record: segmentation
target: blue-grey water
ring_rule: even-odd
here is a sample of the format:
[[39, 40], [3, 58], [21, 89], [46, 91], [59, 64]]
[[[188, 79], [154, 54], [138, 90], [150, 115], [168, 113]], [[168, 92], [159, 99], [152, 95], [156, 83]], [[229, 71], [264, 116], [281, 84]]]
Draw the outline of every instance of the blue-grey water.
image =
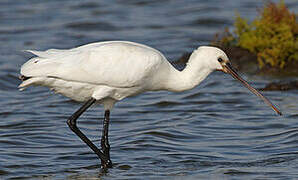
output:
[[[0, 158], [0, 179], [240, 179], [298, 179], [298, 99], [297, 90], [283, 92], [277, 91], [263, 93], [274, 103], [278, 105], [285, 115], [280, 117], [231, 77], [218, 72], [213, 73], [197, 88], [183, 93], [151, 92], [119, 102], [111, 114], [110, 134], [111, 156], [115, 166], [105, 174], [100, 173], [99, 168], [100, 162], [97, 157], [67, 126], [66, 119], [82, 105], [40, 87], [30, 88], [19, 93], [17, 87], [20, 82], [17, 77], [20, 67], [31, 55], [21, 51], [27, 49], [44, 50], [50, 48], [69, 48], [91, 42], [109, 40], [128, 40], [147, 44], [162, 51], [169, 60], [177, 59], [185, 52], [190, 51], [200, 45], [207, 44], [212, 40], [214, 33], [232, 25], [236, 11], [250, 20], [257, 16], [256, 9], [262, 6], [263, 1], [255, 0], [228, 0], [224, 1], [214, 0], [207, 1], [201, 0], [115, 0], [80, 0], [0, 0]], [[79, 127], [99, 146], [103, 116], [102, 106], [94, 106], [79, 119]], [[272, 78], [242, 74], [256, 87], [261, 88], [267, 83], [276, 80]], [[294, 0], [284, 0], [290, 9], [297, 12], [298, 2]]]

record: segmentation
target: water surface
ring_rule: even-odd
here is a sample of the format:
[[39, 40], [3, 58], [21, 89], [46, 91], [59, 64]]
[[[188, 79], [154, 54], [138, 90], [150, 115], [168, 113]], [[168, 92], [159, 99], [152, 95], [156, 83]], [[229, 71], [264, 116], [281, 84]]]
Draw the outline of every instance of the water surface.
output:
[[[80, 1], [66, 0], [33, 0], [21, 1], [1, 0], [0, 5], [0, 99], [0, 179], [154, 179], [296, 179], [298, 175], [298, 99], [297, 90], [284, 92], [263, 92], [267, 97], [280, 107], [285, 116], [280, 117], [247, 90], [229, 76], [216, 72], [209, 76], [199, 87], [183, 93], [151, 92], [119, 102], [111, 114], [110, 136], [111, 156], [115, 166], [105, 174], [99, 172], [99, 161], [93, 152], [76, 137], [66, 124], [66, 119], [81, 105], [59, 95], [55, 95], [46, 88], [38, 87], [19, 92], [16, 87], [20, 82], [17, 78], [20, 66], [32, 55], [21, 52], [25, 49], [69, 48], [91, 42], [107, 40], [128, 40], [146, 44], [159, 49], [170, 60], [176, 59], [187, 51], [191, 51], [199, 45], [208, 44], [216, 32], [226, 27], [231, 27], [236, 9], [249, 20], [256, 16], [256, 7], [262, 6], [262, 1], [254, 0], [234, 1], [236, 0], [218, 1], [142, 0], [97, 1], [93, 0]], [[95, 105], [79, 119], [79, 127], [99, 146], [103, 116], [103, 108]], [[256, 87], [262, 87], [274, 79], [255, 76], [244, 76]], [[298, 5], [297, 1], [286, 1], [292, 11], [297, 11]]]

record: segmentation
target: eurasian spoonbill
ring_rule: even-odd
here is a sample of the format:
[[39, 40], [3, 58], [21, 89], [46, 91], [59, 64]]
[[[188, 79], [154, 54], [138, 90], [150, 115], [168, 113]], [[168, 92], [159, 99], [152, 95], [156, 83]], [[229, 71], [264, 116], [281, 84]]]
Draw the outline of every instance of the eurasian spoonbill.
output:
[[[101, 160], [102, 168], [112, 167], [112, 163], [110, 159], [110, 147], [108, 139], [108, 133], [110, 112], [116, 102], [121, 100], [127, 97], [136, 95], [146, 91], [154, 91], [165, 90], [175, 92], [179, 92], [192, 89], [198, 85], [212, 72], [216, 70], [224, 72], [231, 75], [275, 110], [280, 116], [281, 113], [269, 100], [252, 87], [238, 75], [231, 65], [227, 56], [223, 51], [216, 47], [202, 46], [195, 50], [190, 57], [186, 67], [183, 71], [176, 70], [168, 61], [161, 52], [148, 46], [132, 42], [122, 41], [108, 41], [88, 44], [76, 48], [64, 50], [52, 49], [45, 51], [28, 51], [37, 56], [32, 58], [21, 67], [20, 78], [22, 82], [18, 87], [22, 89], [32, 85], [46, 86], [52, 90], [76, 101], [85, 102], [85, 104], [70, 117], [67, 122], [71, 130], [79, 136], [98, 156]], [[104, 114], [103, 129], [101, 141], [101, 151], [77, 128], [76, 121], [80, 115], [95, 102], [103, 104], [105, 113]]]

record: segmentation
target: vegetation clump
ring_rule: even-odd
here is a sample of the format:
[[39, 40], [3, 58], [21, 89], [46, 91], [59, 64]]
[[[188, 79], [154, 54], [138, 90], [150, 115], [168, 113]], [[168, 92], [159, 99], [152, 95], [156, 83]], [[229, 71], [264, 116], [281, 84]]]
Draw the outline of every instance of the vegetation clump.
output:
[[215, 44], [226, 47], [235, 46], [245, 49], [256, 55], [259, 67], [263, 68], [267, 66], [273, 67], [284, 68], [289, 63], [298, 63], [298, 26], [295, 13], [291, 13], [282, 0], [277, 4], [270, 2], [266, 4], [264, 8], [260, 12], [260, 16], [256, 18], [252, 23], [248, 23], [246, 19], [240, 17], [240, 15], [237, 15], [234, 26], [234, 31], [232, 34], [227, 28], [221, 36], [222, 37], [217, 36], [215, 40]]

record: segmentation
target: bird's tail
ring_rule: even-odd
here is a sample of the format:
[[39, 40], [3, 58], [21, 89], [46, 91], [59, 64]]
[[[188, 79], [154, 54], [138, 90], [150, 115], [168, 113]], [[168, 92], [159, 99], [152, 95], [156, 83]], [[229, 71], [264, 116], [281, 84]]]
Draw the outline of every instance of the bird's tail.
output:
[[62, 53], [57, 52], [61, 50], [40, 51], [26, 50], [26, 52], [29, 52], [37, 56], [30, 59], [26, 62], [26, 63], [22, 65], [20, 72], [20, 76], [23, 81], [18, 87], [23, 89], [28, 86], [37, 84], [40, 81], [44, 78], [50, 76], [54, 76], [61, 63], [60, 61], [59, 63], [59, 54], [61, 54]]
[[21, 74], [25, 76], [30, 77], [35, 76], [33, 77], [40, 76], [50, 76], [54, 74], [61, 63], [61, 61], [60, 61], [62, 53], [58, 52], [63, 50], [61, 50], [35, 51], [31, 50], [27, 50], [27, 52], [29, 52], [37, 56], [30, 59], [27, 62], [21, 66]]

